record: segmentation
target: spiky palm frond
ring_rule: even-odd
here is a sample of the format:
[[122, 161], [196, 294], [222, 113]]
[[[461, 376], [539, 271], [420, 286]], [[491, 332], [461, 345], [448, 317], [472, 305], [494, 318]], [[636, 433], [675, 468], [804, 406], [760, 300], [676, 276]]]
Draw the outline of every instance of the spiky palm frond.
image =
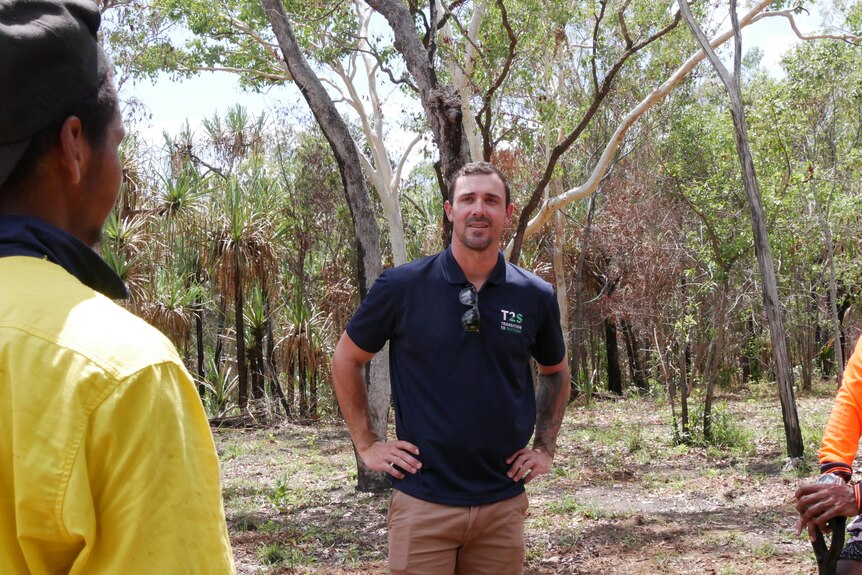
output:
[[197, 300], [202, 297], [201, 288], [187, 277], [177, 273], [169, 268], [159, 268], [156, 274], [155, 297], [141, 304], [141, 313], [145, 319], [164, 333], [180, 348], [184, 348], [189, 341], [194, 315], [192, 307]]
[[193, 169], [187, 167], [173, 176], [166, 176], [160, 175], [162, 185], [158, 193], [156, 213], [169, 219], [175, 219], [185, 216], [188, 212], [195, 213], [200, 207], [200, 199], [208, 191], [207, 184], [207, 177], [202, 177]]
[[102, 255], [108, 264], [126, 284], [130, 292], [132, 302], [143, 298], [146, 285], [146, 266], [144, 254], [148, 248], [149, 236], [147, 228], [148, 218], [143, 214], [121, 216], [116, 208], [109, 215], [105, 223], [103, 230]]
[[116, 210], [112, 210], [105, 222], [103, 230], [103, 239], [117, 250], [121, 250], [135, 254], [141, 252], [147, 243], [146, 226], [148, 222], [146, 216], [142, 214], [122, 217]]
[[222, 417], [233, 409], [236, 405], [234, 399], [238, 386], [238, 376], [233, 374], [231, 366], [225, 365], [220, 370], [213, 358], [210, 358], [206, 377], [203, 384], [207, 392], [204, 398], [205, 411], [212, 417]]
[[[272, 234], [271, 224], [264, 211], [258, 211], [250, 201], [246, 201], [247, 195], [241, 182], [235, 178], [231, 178], [225, 187], [223, 213], [220, 219], [220, 229], [215, 237], [211, 258], [217, 282], [223, 294], [233, 294], [234, 274], [241, 273], [243, 287], [269, 284], [270, 275], [277, 267], [277, 258], [275, 246], [271, 240]], [[249, 191], [255, 191], [253, 185]]]

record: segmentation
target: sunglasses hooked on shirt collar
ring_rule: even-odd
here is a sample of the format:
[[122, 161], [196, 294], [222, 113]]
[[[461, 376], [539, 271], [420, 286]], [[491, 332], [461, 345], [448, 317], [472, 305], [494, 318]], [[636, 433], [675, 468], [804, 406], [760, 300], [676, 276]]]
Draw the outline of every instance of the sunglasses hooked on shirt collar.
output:
[[480, 322], [480, 316], [478, 308], [478, 295], [473, 286], [469, 285], [461, 290], [459, 294], [459, 300], [463, 305], [472, 306], [461, 316], [461, 323], [463, 328], [466, 332], [473, 333], [479, 332]]

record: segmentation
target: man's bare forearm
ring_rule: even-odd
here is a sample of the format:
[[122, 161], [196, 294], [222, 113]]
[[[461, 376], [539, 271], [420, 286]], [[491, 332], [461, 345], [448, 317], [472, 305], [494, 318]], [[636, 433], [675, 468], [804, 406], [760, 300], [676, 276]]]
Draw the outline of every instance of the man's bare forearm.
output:
[[339, 342], [332, 360], [333, 380], [335, 395], [354, 444], [359, 452], [363, 451], [373, 443], [380, 440], [374, 432], [369, 413], [365, 376], [365, 366], [371, 355], [360, 351], [345, 334]]
[[565, 410], [570, 394], [570, 379], [568, 370], [564, 369], [555, 373], [545, 374], [539, 374], [537, 381], [536, 397], [537, 409], [537, 420], [533, 448], [547, 452], [552, 458], [555, 454], [557, 438], [560, 430]]

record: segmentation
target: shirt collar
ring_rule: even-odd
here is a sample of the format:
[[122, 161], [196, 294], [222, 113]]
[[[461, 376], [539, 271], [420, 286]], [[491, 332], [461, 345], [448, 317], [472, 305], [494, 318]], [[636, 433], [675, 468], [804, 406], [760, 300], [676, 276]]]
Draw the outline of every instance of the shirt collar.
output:
[[[442, 262], [443, 272], [448, 283], [456, 285], [465, 285], [470, 283], [466, 278], [455, 258], [452, 252], [450, 244], [443, 253]], [[506, 278], [506, 262], [502, 251], [498, 251], [498, 260], [488, 277], [486, 283], [498, 285], [504, 282]]]
[[0, 257], [17, 256], [28, 256], [47, 260], [60, 266], [87, 286], [113, 299], [125, 299], [129, 297], [129, 293], [121, 278], [112, 270], [104, 260], [82, 242], [66, 232], [37, 218], [25, 216], [0, 216]]

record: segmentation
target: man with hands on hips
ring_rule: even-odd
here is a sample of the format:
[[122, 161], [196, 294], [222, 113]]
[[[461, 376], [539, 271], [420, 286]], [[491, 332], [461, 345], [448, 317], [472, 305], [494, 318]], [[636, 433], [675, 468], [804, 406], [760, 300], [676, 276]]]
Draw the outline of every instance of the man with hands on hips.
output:
[[[457, 573], [522, 574], [524, 558], [524, 520], [528, 505], [524, 485], [550, 470], [569, 391], [569, 376], [559, 310], [552, 286], [534, 275], [506, 261], [500, 249], [501, 235], [513, 212], [508, 183], [496, 167], [483, 161], [465, 165], [452, 180], [444, 210], [453, 227], [452, 246], [439, 253], [384, 272], [377, 280], [340, 339], [333, 357], [334, 384], [337, 398], [359, 456], [370, 469], [389, 473], [394, 489], [388, 515], [390, 573], [430, 574]], [[397, 440], [385, 441], [376, 435], [370, 424], [364, 367], [388, 341], [390, 345], [390, 365]], [[536, 360], [538, 375], [534, 380], [531, 359]]]

